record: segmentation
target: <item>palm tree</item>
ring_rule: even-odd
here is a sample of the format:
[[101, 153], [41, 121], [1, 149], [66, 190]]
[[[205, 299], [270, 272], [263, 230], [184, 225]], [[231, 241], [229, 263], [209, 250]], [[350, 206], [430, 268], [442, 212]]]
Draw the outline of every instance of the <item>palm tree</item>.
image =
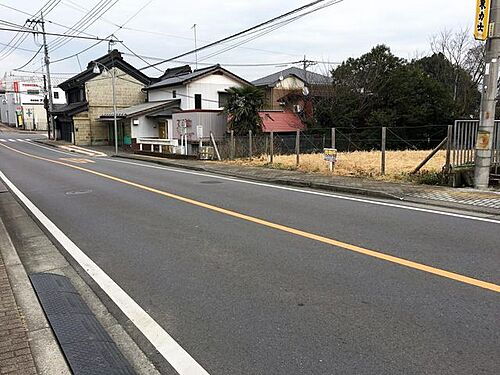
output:
[[262, 122], [258, 112], [263, 106], [264, 98], [263, 92], [259, 89], [253, 86], [248, 85], [241, 87], [233, 87], [226, 90], [228, 97], [226, 105], [224, 107], [224, 111], [228, 116], [228, 121], [230, 129], [234, 130], [235, 134], [240, 135], [246, 135], [250, 129], [254, 133], [260, 131]]

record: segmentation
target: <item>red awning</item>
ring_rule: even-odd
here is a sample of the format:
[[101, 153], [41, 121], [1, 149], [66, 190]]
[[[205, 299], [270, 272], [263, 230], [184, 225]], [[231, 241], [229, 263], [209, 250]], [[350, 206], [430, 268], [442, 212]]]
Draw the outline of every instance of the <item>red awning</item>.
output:
[[280, 132], [294, 132], [298, 130], [304, 130], [305, 126], [301, 120], [296, 114], [292, 112], [276, 111], [259, 111], [259, 114], [262, 120], [262, 131], [268, 133], [272, 131], [277, 133]]

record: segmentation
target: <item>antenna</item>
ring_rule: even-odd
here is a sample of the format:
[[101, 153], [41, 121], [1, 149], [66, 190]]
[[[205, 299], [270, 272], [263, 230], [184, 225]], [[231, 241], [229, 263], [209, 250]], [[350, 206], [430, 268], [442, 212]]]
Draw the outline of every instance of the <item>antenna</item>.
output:
[[197, 24], [194, 24], [192, 27], [192, 28], [194, 32], [194, 36], [195, 54], [195, 68], [197, 71], [198, 67], [198, 61], [197, 44]]

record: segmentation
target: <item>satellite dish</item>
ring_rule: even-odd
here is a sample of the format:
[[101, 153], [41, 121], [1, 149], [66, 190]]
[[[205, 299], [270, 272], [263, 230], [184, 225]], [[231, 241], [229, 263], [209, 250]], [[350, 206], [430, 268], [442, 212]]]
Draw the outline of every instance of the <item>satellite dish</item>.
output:
[[309, 95], [309, 90], [305, 85], [302, 90], [303, 95], [305, 96]]
[[280, 81], [283, 81], [284, 79], [283, 75], [280, 75], [279, 78]]

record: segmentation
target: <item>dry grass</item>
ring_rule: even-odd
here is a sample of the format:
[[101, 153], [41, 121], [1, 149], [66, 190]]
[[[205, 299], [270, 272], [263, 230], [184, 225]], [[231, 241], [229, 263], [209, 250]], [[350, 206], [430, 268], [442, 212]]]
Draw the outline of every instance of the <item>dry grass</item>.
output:
[[[345, 153], [339, 153], [335, 167], [334, 175], [344, 176], [367, 177], [383, 180], [403, 180], [407, 181], [412, 180], [408, 175], [430, 152], [430, 150], [422, 150], [418, 151], [410, 150], [404, 151], [386, 151], [386, 175], [381, 177], [380, 173], [381, 153], [376, 151], [361, 151]], [[252, 166], [263, 166], [272, 168], [302, 171], [329, 175], [328, 164], [323, 158], [323, 154], [302, 154], [300, 157], [300, 164], [298, 168], [296, 166], [296, 155], [278, 155], [274, 157], [274, 164], [270, 166], [268, 157], [264, 155], [251, 160], [247, 159], [240, 159], [232, 161], [227, 161], [227, 163]], [[441, 171], [445, 163], [446, 151], [439, 151], [422, 169], [422, 173], [436, 173]]]

